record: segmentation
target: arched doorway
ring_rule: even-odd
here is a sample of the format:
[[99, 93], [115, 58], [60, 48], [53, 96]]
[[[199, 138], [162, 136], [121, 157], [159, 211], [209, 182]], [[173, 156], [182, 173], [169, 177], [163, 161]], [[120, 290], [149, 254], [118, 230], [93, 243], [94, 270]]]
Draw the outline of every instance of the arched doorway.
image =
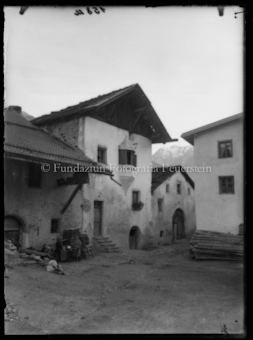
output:
[[6, 216], [4, 219], [4, 236], [5, 240], [11, 240], [14, 245], [18, 248], [21, 246], [22, 246], [22, 231], [23, 227], [21, 221], [17, 218], [13, 216]]
[[174, 240], [179, 239], [181, 239], [185, 237], [185, 233], [184, 216], [183, 212], [181, 209], [177, 209], [174, 214], [173, 219], [173, 232]]
[[139, 242], [140, 238], [140, 230], [137, 226], [133, 226], [130, 230], [129, 237], [129, 249], [137, 249], [138, 247]]

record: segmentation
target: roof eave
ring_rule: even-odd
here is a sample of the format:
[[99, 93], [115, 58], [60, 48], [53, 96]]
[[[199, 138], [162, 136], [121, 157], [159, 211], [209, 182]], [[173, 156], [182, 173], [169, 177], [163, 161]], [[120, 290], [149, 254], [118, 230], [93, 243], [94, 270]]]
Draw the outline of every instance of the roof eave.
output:
[[233, 122], [242, 118], [243, 118], [243, 114], [241, 113], [234, 115], [223, 119], [203, 126], [186, 132], [181, 135], [181, 137], [190, 143], [192, 144], [194, 143], [189, 141], [189, 140], [193, 141], [195, 135], [199, 133], [205, 132], [211, 129]]

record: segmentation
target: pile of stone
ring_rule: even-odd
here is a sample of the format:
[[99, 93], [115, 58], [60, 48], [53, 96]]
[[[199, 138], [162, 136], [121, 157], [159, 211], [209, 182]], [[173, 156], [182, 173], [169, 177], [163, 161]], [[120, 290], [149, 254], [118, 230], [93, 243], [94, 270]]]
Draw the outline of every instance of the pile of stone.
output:
[[239, 235], [233, 235], [228, 233], [214, 232], [213, 231], [197, 230], [190, 241], [190, 253], [195, 260], [218, 260], [239, 261], [243, 260], [244, 247], [243, 246], [243, 237]]

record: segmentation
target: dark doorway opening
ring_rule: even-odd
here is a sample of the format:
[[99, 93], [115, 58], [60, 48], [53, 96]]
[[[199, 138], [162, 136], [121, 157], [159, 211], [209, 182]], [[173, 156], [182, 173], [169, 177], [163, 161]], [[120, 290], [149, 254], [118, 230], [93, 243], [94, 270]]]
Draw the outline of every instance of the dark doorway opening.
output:
[[94, 201], [94, 236], [101, 236], [102, 234], [102, 214], [103, 202], [101, 201]]
[[182, 239], [185, 237], [185, 233], [184, 216], [183, 212], [181, 209], [177, 209], [174, 214], [173, 219], [173, 232], [174, 240], [181, 239]]
[[18, 248], [21, 246], [20, 242], [20, 238], [22, 230], [22, 226], [19, 220], [13, 217], [9, 216], [4, 218], [4, 239], [7, 240], [11, 240], [14, 245]]
[[138, 246], [140, 239], [140, 229], [136, 226], [135, 226], [131, 228], [129, 235], [129, 249], [137, 249], [138, 247]]

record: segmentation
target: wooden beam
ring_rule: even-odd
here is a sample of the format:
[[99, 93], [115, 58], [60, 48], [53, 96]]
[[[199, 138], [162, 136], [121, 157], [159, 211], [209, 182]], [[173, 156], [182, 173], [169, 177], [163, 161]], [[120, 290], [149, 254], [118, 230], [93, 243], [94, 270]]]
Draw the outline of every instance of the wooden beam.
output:
[[63, 214], [66, 210], [79, 190], [81, 189], [82, 185], [82, 183], [81, 183], [77, 185], [70, 197], [64, 206], [61, 210], [61, 214]]
[[132, 132], [134, 127], [138, 121], [140, 117], [144, 112], [140, 112], [137, 117], [132, 126], [130, 130], [130, 134]]

